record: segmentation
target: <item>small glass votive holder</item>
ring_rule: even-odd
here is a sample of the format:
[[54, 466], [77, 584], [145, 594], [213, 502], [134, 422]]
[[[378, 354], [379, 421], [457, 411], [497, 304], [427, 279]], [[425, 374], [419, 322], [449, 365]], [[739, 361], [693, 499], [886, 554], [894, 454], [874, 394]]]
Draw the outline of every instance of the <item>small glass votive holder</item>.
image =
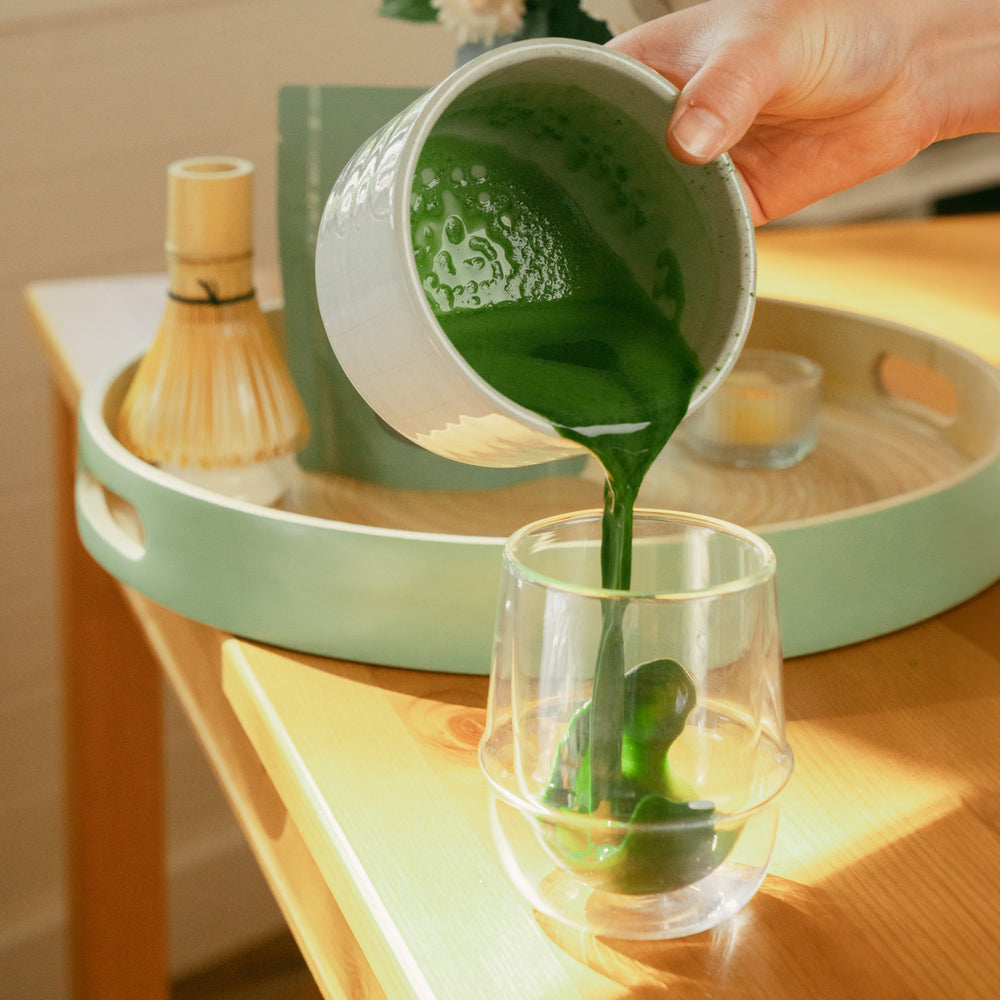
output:
[[790, 352], [747, 347], [742, 353], [727, 378], [684, 423], [684, 440], [694, 453], [711, 461], [739, 468], [784, 468], [796, 464], [812, 452], [817, 443], [823, 370], [814, 360]]
[[689, 935], [713, 927], [741, 909], [757, 891], [766, 873], [776, 836], [779, 797], [792, 771], [792, 755], [785, 738], [774, 556], [765, 542], [745, 529], [697, 515], [643, 510], [635, 513], [631, 590], [615, 591], [601, 588], [601, 511], [586, 511], [536, 522], [515, 533], [505, 545], [485, 731], [478, 752], [487, 781], [492, 837], [509, 879], [540, 914], [585, 932], [619, 939], [654, 940]]

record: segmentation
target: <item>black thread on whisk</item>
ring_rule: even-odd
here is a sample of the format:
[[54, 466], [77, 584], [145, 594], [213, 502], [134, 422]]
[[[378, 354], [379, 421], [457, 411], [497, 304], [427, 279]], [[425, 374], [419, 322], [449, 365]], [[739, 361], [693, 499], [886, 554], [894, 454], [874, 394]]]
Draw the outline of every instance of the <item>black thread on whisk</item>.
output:
[[185, 304], [194, 305], [207, 305], [218, 306], [247, 301], [254, 298], [256, 290], [252, 289], [241, 295], [228, 298], [220, 298], [214, 286], [207, 280], [199, 279], [198, 283], [204, 290], [207, 297], [203, 299], [182, 296], [172, 291], [168, 291], [168, 297], [172, 300]]

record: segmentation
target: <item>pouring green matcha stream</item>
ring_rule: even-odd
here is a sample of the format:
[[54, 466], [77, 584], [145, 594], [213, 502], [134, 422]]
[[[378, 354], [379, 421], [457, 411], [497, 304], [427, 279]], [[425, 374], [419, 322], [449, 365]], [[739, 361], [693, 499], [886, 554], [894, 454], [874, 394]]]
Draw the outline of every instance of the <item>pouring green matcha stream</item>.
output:
[[[548, 419], [560, 434], [590, 449], [606, 471], [601, 554], [602, 588], [621, 592], [630, 588], [633, 510], [643, 477], [684, 416], [702, 371], [696, 356], [677, 328], [684, 297], [676, 261], [667, 249], [659, 253], [656, 288], [647, 291], [639, 285], [628, 262], [611, 250], [563, 186], [532, 162], [445, 124], [427, 138], [414, 179], [411, 218], [414, 257], [422, 286], [444, 332], [473, 369], [504, 396]], [[694, 704], [694, 685], [684, 669], [673, 660], [659, 660], [628, 670], [624, 661], [622, 601], [607, 601], [592, 696], [567, 733], [561, 765], [553, 775], [545, 800], [551, 805], [633, 823], [660, 823], [675, 816], [709, 821], [680, 841], [634, 834], [616, 850], [633, 858], [624, 868], [616, 858], [618, 891], [642, 891], [649, 853], [673, 857], [667, 883], [682, 885], [699, 879], [724, 859], [728, 838], [714, 836], [711, 808], [670, 798], [667, 753]], [[576, 90], [567, 105], [574, 107], [582, 135], [592, 100]], [[587, 169], [586, 157], [566, 160], [566, 170]], [[625, 723], [627, 699], [631, 703], [630, 724]]]

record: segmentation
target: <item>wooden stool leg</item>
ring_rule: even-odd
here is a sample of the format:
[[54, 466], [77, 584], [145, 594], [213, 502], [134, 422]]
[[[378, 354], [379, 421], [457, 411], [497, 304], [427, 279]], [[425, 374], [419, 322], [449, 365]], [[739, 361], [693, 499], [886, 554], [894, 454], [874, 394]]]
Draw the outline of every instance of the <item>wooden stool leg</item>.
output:
[[58, 540], [60, 565], [67, 803], [71, 979], [76, 1000], [166, 1000], [169, 992], [162, 702], [161, 673], [114, 580], [89, 556], [78, 539], [74, 516], [75, 416], [53, 392], [57, 468]]

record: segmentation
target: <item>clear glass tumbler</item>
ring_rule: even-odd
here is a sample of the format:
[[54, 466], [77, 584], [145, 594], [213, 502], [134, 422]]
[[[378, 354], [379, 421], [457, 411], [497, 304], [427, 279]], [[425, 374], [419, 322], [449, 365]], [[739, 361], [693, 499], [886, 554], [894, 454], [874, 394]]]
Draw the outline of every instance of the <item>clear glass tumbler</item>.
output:
[[744, 907], [762, 883], [776, 837], [779, 794], [792, 772], [792, 756], [785, 737], [774, 555], [764, 540], [736, 526], [697, 515], [642, 510], [635, 513], [631, 590], [610, 592], [601, 588], [601, 512], [580, 512], [536, 522], [515, 533], [505, 545], [486, 725], [479, 758], [488, 781], [493, 838], [507, 874], [538, 911], [569, 925], [603, 936], [634, 939], [674, 938], [710, 928]]

